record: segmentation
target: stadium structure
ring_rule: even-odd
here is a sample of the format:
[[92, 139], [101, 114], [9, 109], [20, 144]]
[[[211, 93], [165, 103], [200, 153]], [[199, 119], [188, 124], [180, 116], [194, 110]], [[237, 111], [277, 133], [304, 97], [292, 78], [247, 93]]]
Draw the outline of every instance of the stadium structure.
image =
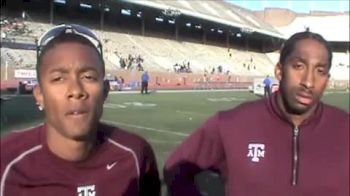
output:
[[284, 41], [295, 32], [308, 30], [319, 33], [331, 42], [334, 53], [330, 87], [341, 88], [349, 88], [349, 13], [311, 12], [307, 14], [296, 13], [287, 9], [271, 8], [260, 11], [252, 11], [221, 0], [214, 1], [154, 0], [54, 0], [47, 1], [37, 0], [24, 1], [20, 0], [1, 1], [1, 90], [7, 90], [16, 89], [19, 81], [25, 81], [30, 88], [35, 82], [36, 75], [35, 70], [36, 59], [35, 40], [52, 26], [63, 23], [75, 23], [87, 26], [94, 30], [101, 39], [103, 44], [107, 73], [107, 77], [111, 82], [111, 89], [138, 89], [140, 76], [144, 70], [149, 71], [151, 76], [150, 87], [154, 89], [247, 89], [252, 86], [255, 79], [274, 74], [274, 67], [278, 60], [278, 51]]
[[[242, 102], [256, 99], [256, 96], [244, 91], [233, 91], [229, 89], [246, 89], [252, 86], [263, 87], [255, 84], [267, 75], [274, 75], [274, 67], [278, 60], [280, 47], [287, 38], [295, 32], [309, 30], [322, 34], [331, 43], [334, 53], [330, 88], [349, 89], [349, 13], [311, 12], [307, 14], [296, 13], [287, 9], [271, 8], [260, 11], [252, 11], [221, 0], [202, 1], [198, 0], [25, 0], [1, 0], [1, 68], [1, 134], [24, 127], [32, 126], [43, 121], [43, 113], [37, 110], [35, 101], [31, 96], [3, 95], [17, 90], [19, 82], [24, 82], [28, 92], [36, 83], [35, 65], [36, 61], [36, 49], [35, 40], [50, 28], [60, 23], [75, 23], [85, 25], [92, 29], [102, 40], [107, 73], [112, 89], [135, 90], [139, 88], [141, 74], [146, 70], [151, 73], [150, 89], [228, 89], [227, 91], [202, 91], [198, 93], [184, 93], [178, 90], [176, 95], [164, 93], [156, 93], [149, 96], [136, 96], [131, 93], [111, 93], [104, 105], [104, 121], [140, 135], [150, 142], [156, 155], [160, 172], [170, 152], [201, 123], [216, 111], [235, 107]], [[224, 195], [224, 187], [217, 174], [205, 173], [198, 180], [202, 195]], [[349, 93], [344, 91], [325, 92], [325, 99], [349, 111]]]

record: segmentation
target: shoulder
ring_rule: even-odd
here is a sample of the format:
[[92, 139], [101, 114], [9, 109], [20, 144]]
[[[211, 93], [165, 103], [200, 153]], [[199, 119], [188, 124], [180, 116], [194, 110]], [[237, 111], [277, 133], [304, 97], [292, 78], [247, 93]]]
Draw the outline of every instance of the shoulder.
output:
[[329, 105], [327, 104], [323, 104], [323, 111], [324, 119], [327, 119], [328, 121], [345, 122], [348, 124], [349, 124], [349, 113], [341, 109], [334, 106]]
[[232, 120], [233, 118], [244, 119], [251, 117], [253, 116], [251, 115], [258, 115], [262, 113], [267, 111], [266, 103], [266, 99], [264, 98], [261, 99], [250, 101], [245, 102], [241, 104], [236, 107], [229, 110], [219, 112], [218, 117], [220, 120], [224, 120], [228, 119]]
[[35, 151], [41, 148], [40, 137], [40, 130], [42, 126], [38, 126], [38, 127], [31, 128], [23, 130], [18, 131], [14, 131], [6, 135], [5, 137], [1, 138], [1, 168], [5, 167], [8, 163], [19, 157]]
[[8, 154], [12, 154], [17, 151], [21, 151], [37, 145], [40, 144], [40, 130], [42, 127], [42, 125], [36, 127], [27, 129], [13, 131], [2, 138], [1, 139], [1, 152], [3, 157], [3, 153]]
[[266, 106], [266, 99], [258, 99], [260, 100], [248, 101], [243, 103], [231, 109], [224, 111], [220, 111], [213, 116], [208, 119], [200, 128], [201, 132], [206, 132], [204, 133], [209, 134], [212, 136], [216, 134], [218, 129], [221, 130], [231, 130], [233, 124], [235, 127], [240, 126], [247, 125], [247, 122], [251, 122], [248, 120], [254, 118], [257, 120], [267, 119], [266, 118], [269, 114], [268, 110]]
[[106, 130], [109, 131], [108, 138], [109, 139], [111, 140], [127, 146], [129, 147], [133, 147], [135, 145], [141, 145], [141, 146], [149, 144], [147, 142], [147, 141], [140, 136], [120, 128], [113, 125], [102, 123], [101, 122], [102, 127]]
[[110, 144], [114, 146], [123, 150], [131, 152], [135, 154], [139, 157], [139, 156], [143, 156], [146, 151], [152, 151], [150, 144], [143, 138], [142, 137], [135, 134], [122, 129], [115, 126], [103, 123], [101, 123], [101, 125], [104, 130], [104, 131], [108, 131], [107, 140]]

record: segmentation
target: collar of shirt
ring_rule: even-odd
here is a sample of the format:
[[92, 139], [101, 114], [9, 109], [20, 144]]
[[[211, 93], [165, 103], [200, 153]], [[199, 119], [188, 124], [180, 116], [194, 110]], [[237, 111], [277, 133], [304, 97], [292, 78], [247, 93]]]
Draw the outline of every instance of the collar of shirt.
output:
[[[270, 97], [266, 98], [266, 104], [269, 111], [275, 117], [289, 124], [293, 127], [294, 127], [293, 123], [290, 120], [284, 113], [277, 103], [277, 97], [280, 92], [278, 91], [274, 93]], [[320, 121], [323, 111], [323, 103], [320, 101], [317, 106], [315, 110], [308, 119], [304, 120], [299, 127], [306, 126], [306, 125], [315, 126]]]

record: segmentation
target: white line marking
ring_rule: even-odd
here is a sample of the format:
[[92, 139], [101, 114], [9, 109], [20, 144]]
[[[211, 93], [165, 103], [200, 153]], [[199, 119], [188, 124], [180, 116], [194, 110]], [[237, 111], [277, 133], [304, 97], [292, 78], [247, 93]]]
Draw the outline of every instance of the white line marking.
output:
[[167, 130], [158, 129], [152, 128], [130, 124], [119, 122], [104, 120], [103, 121], [110, 124], [111, 124], [124, 126], [129, 127], [141, 129], [152, 131], [163, 133], [175, 135], [185, 137], [189, 136], [190, 135], [185, 133], [173, 131]]
[[149, 103], [135, 102], [126, 102], [123, 104], [128, 105], [129, 105], [141, 107], [154, 107], [158, 105], [154, 103]]
[[109, 103], [104, 103], [103, 107], [106, 108], [115, 109], [126, 108], [128, 107], [121, 104]]
[[179, 113], [192, 115], [196, 115], [207, 116], [206, 114], [197, 112], [187, 111], [177, 110], [174, 112]]
[[349, 91], [325, 91], [324, 93], [325, 95], [334, 94], [349, 94]]
[[33, 130], [35, 127], [43, 126], [44, 124], [44, 122], [41, 122], [39, 123], [29, 127], [26, 127], [22, 129], [18, 129], [11, 131], [14, 132], [24, 132]]
[[183, 141], [176, 141], [162, 140], [152, 139], [148, 139], [146, 140], [152, 143], [167, 144], [178, 144], [182, 142]]
[[218, 98], [207, 98], [208, 101], [215, 102], [225, 102], [240, 101], [246, 101], [246, 100], [245, 98], [229, 97], [222, 97]]

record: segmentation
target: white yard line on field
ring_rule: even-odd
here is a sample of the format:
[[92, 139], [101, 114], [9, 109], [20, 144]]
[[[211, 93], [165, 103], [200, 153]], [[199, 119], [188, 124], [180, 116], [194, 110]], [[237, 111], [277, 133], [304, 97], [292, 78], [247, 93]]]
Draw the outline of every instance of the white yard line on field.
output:
[[177, 144], [181, 143], [181, 141], [173, 140], [172, 141], [168, 140], [162, 140], [152, 139], [148, 139], [146, 140], [152, 143], [163, 144]]
[[349, 94], [349, 91], [325, 91], [324, 93], [325, 95], [334, 94]]
[[141, 126], [138, 125], [125, 123], [113, 121], [103, 120], [104, 122], [115, 125], [119, 125], [129, 127], [140, 129], [152, 131], [162, 133], [175, 135], [185, 137], [189, 136], [189, 134], [180, 132], [173, 131], [167, 130], [165, 130], [153, 128]]
[[178, 113], [192, 115], [208, 116], [206, 114], [197, 112], [187, 111], [181, 110], [177, 110], [174, 112]]

